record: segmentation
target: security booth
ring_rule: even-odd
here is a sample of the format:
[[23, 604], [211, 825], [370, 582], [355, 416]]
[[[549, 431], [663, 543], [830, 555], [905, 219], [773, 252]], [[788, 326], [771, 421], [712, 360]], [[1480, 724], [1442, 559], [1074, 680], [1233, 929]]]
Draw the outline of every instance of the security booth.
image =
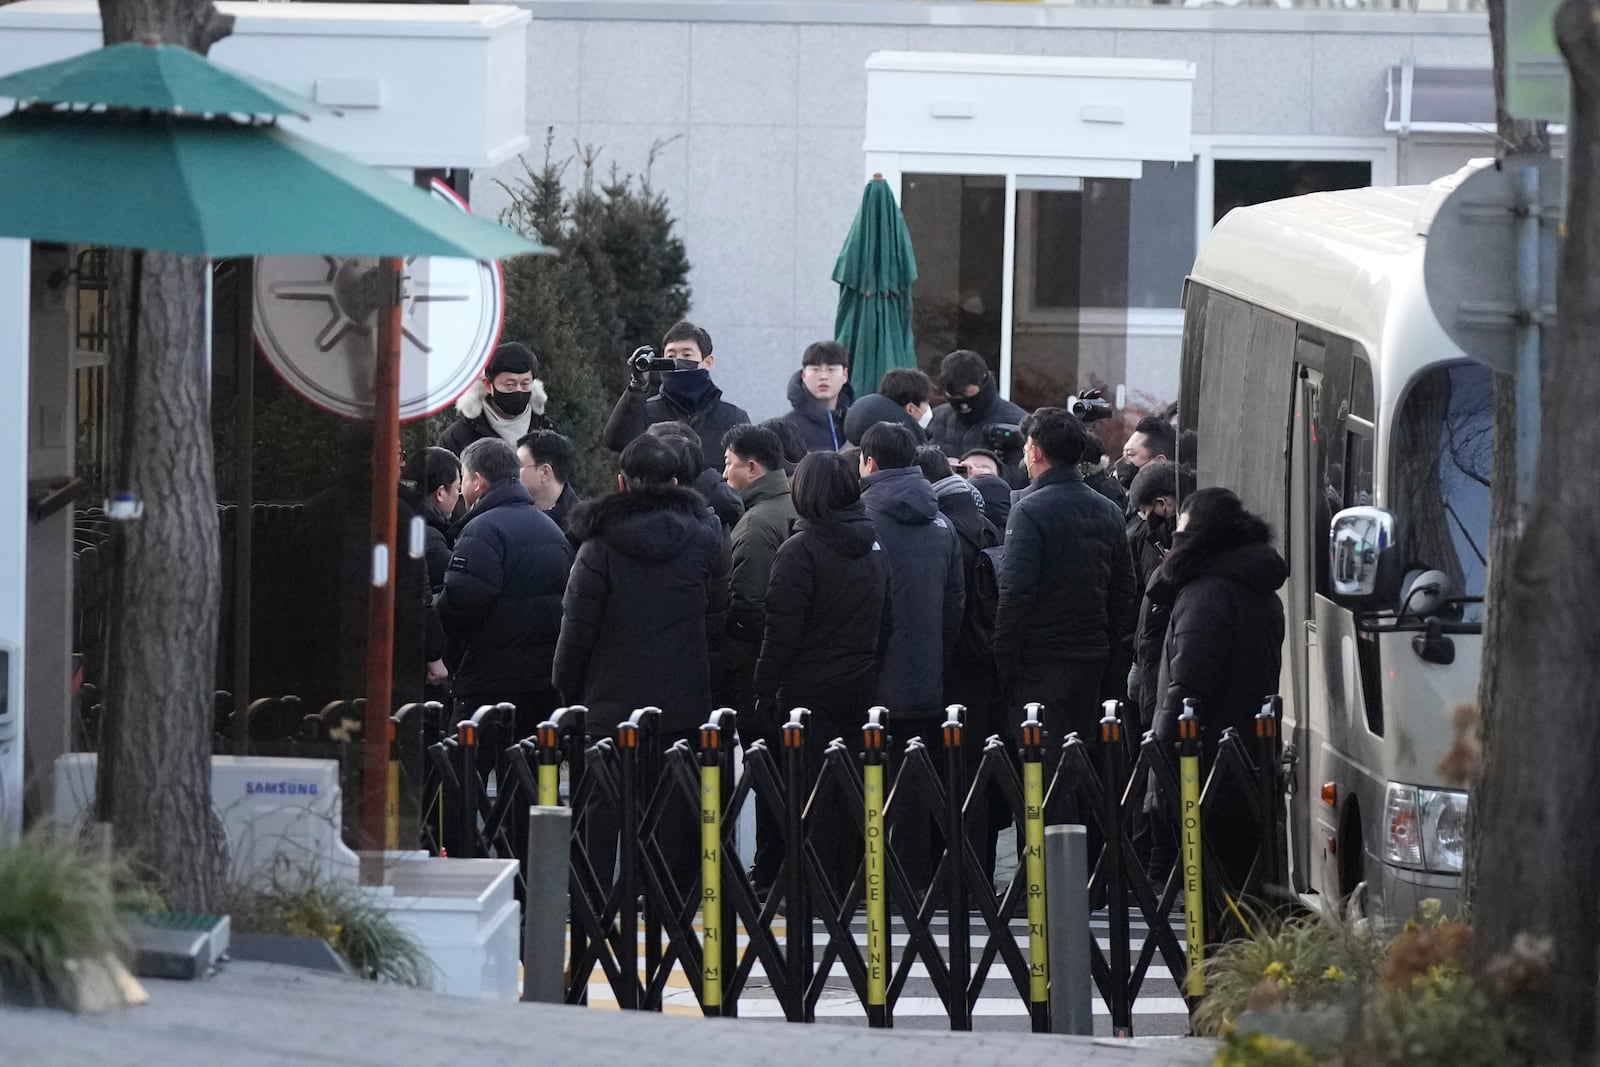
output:
[[[377, 261], [323, 255], [218, 260], [208, 272], [211, 412], [222, 560], [214, 735], [218, 761], [299, 756], [333, 769], [332, 786], [309, 779], [271, 790], [270, 821], [285, 819], [293, 798], [319, 797], [318, 819], [343, 814], [346, 843], [355, 844], [360, 699], [367, 693], [364, 652], [372, 562], [374, 327], [365, 282]], [[113, 450], [109, 423], [107, 253], [102, 249], [0, 240], [0, 375], [8, 448], [0, 448], [0, 490], [13, 500], [0, 526], [0, 833], [48, 814], [69, 825], [81, 816], [92, 780], [99, 691], [105, 685], [108, 495]], [[221, 3], [236, 26], [210, 53], [216, 64], [300, 94], [321, 108], [305, 120], [285, 118], [293, 132], [422, 186], [463, 212], [467, 170], [498, 165], [524, 149], [526, 13], [513, 7]], [[415, 421], [449, 404], [476, 378], [499, 336], [502, 280], [495, 264], [423, 257], [407, 261], [402, 277], [403, 338], [398, 365], [402, 413]], [[91, 52], [102, 46], [97, 6], [88, 0], [25, 0], [0, 10], [0, 74]], [[427, 593], [410, 552], [398, 552], [395, 702], [421, 700], [419, 609]], [[238, 810], [262, 810], [261, 775], [216, 772], [213, 797], [234, 857], [259, 853], [262, 824], [235, 832]], [[475, 916], [493, 925], [516, 913], [507, 875], [475, 891]], [[464, 992], [515, 985], [502, 961], [446, 982]], [[354, 857], [336, 835], [316, 846], [322, 869], [347, 874]], [[342, 793], [344, 812], [321, 810]]]

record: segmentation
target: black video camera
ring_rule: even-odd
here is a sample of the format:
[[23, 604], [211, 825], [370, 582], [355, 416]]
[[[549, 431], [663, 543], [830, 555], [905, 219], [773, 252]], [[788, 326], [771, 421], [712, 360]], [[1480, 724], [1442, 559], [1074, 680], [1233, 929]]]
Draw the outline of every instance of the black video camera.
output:
[[1020, 452], [1025, 442], [1020, 425], [996, 423], [983, 426], [983, 436], [986, 449], [1003, 456], [1009, 453]]
[[658, 357], [654, 349], [648, 345], [637, 348], [629, 357], [626, 362], [631, 373], [640, 379], [653, 372], [671, 372], [681, 369], [678, 361]]
[[1086, 423], [1111, 418], [1113, 413], [1111, 402], [1103, 397], [1101, 390], [1096, 389], [1087, 391], [1071, 401], [1069, 409], [1073, 416]]

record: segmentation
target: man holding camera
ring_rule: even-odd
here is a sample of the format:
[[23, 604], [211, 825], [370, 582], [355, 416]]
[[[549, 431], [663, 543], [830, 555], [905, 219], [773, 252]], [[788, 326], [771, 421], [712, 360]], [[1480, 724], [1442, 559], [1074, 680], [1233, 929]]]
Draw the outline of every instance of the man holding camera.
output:
[[[663, 356], [658, 358], [650, 346], [640, 347], [629, 358], [630, 379], [627, 389], [617, 403], [601, 437], [605, 446], [619, 453], [655, 423], [680, 421], [690, 426], [701, 438], [703, 463], [710, 469], [717, 469], [716, 462], [723, 454], [722, 439], [733, 426], [752, 421], [743, 409], [722, 399], [722, 393], [713, 383], [709, 374], [714, 361], [710, 334], [686, 320], [671, 327], [663, 338]], [[659, 389], [651, 395], [652, 376], [659, 377]]]
[[936, 410], [928, 427], [929, 438], [954, 459], [972, 449], [985, 448], [995, 451], [1003, 460], [1002, 476], [1016, 489], [1028, 484], [1020, 466], [1022, 437], [1016, 429], [1027, 415], [1025, 411], [999, 395], [998, 388], [982, 356], [970, 350], [957, 350], [944, 357], [939, 370], [939, 381], [949, 402]]

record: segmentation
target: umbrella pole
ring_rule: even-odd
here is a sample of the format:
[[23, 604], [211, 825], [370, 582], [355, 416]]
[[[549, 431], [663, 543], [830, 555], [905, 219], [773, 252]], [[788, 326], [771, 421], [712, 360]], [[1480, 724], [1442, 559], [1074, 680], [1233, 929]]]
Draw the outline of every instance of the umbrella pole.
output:
[[398, 841], [388, 839], [386, 813], [393, 664], [397, 503], [399, 471], [399, 371], [402, 336], [402, 283], [404, 264], [401, 258], [383, 258], [377, 268], [382, 274], [384, 298], [378, 307], [374, 381], [371, 533], [372, 547], [372, 585], [370, 589], [366, 670], [367, 697], [363, 735], [363, 762], [361, 819], [364, 839], [375, 852], [363, 857], [362, 879], [365, 884], [381, 884], [383, 879], [381, 850], [398, 848]]
[[233, 335], [236, 373], [235, 446], [236, 509], [234, 571], [234, 645], [232, 751], [237, 757], [249, 754], [248, 714], [251, 687], [252, 643], [254, 460], [254, 350], [252, 313], [254, 260], [243, 258], [235, 261], [235, 318]]

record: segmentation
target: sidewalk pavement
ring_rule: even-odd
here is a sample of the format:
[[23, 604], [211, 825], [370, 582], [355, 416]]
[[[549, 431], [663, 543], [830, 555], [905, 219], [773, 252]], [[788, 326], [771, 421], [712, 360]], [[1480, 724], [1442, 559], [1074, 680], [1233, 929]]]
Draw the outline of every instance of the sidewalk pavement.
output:
[[1127, 1041], [1007, 1032], [973, 1033], [878, 1031], [843, 1025], [702, 1019], [569, 1007], [469, 1000], [391, 987], [284, 966], [235, 961], [212, 979], [196, 982], [146, 981], [151, 1002], [128, 1012], [98, 1016], [0, 1006], [0, 1062], [10, 1067], [85, 1065], [184, 1067], [191, 1064], [368, 1066], [610, 1062], [646, 1065], [794, 1065], [800, 1067], [902, 1064], [932, 1067], [1048, 1062], [1091, 1067], [1200, 1067], [1211, 1062], [1216, 1045], [1206, 1040], [1161, 1038]]

